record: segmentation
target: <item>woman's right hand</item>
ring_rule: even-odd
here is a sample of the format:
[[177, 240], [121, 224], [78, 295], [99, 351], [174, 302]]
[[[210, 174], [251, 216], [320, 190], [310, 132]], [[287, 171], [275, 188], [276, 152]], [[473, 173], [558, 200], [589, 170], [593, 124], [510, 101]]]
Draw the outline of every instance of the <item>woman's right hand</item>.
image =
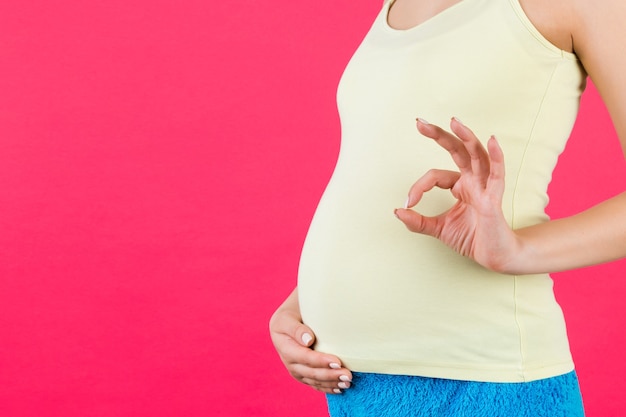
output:
[[349, 388], [352, 377], [351, 371], [343, 367], [338, 357], [329, 354], [318, 352], [312, 349], [315, 339], [315, 335], [311, 329], [303, 323], [301, 319], [296, 288], [280, 307], [275, 311], [270, 320], [270, 333], [272, 341], [282, 361], [289, 372], [295, 379], [320, 391], [330, 394], [339, 394], [344, 390]]

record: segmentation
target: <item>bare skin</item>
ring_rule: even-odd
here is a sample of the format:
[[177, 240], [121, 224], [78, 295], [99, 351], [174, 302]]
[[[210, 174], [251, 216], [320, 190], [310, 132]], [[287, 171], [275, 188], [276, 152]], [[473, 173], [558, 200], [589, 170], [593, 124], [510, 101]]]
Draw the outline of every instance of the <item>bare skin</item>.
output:
[[276, 311], [270, 321], [270, 334], [275, 347], [285, 366], [292, 376], [299, 381], [325, 393], [334, 394], [340, 394], [341, 390], [349, 388], [352, 376], [349, 370], [341, 366], [341, 362], [339, 358], [333, 355], [318, 352], [311, 349], [315, 341], [313, 331], [307, 326], [302, 323], [298, 302], [298, 293], [297, 287]]
[[[411, 231], [436, 237], [458, 252], [495, 271], [515, 275], [561, 271], [609, 261], [626, 257], [626, 191], [576, 215], [530, 227], [513, 230], [507, 225], [499, 208], [504, 188], [504, 159], [495, 137], [488, 140], [486, 150], [467, 126], [453, 119], [449, 130], [421, 121], [416, 122], [419, 132], [435, 141], [450, 153], [458, 168], [459, 172], [432, 170], [416, 182], [409, 192], [408, 208], [395, 209], [395, 214]], [[600, 0], [596, 3], [585, 0], [519, 0], [524, 11], [543, 36], [559, 48], [577, 55], [601, 95], [610, 114], [626, 156], [626, 84], [622, 79], [626, 69], [626, 25], [626, 3], [622, 0]], [[338, 357], [313, 351], [314, 332], [301, 322], [296, 289], [274, 314], [270, 323], [270, 330], [275, 346], [287, 368], [296, 379], [326, 393], [339, 393], [349, 385], [340, 379], [351, 380], [351, 371], [342, 367]], [[460, 0], [396, 0], [389, 11], [388, 24], [397, 29], [407, 29], [418, 25], [458, 2]], [[458, 201], [452, 209], [436, 217], [425, 217], [410, 208], [417, 204], [422, 194], [435, 187], [449, 188]], [[301, 337], [305, 332], [311, 336], [305, 344]]]

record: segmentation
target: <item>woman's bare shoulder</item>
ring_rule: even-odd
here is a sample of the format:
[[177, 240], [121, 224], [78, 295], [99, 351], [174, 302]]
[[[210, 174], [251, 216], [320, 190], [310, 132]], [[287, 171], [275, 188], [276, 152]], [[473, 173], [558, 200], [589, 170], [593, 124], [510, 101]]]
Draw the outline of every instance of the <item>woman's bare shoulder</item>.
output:
[[623, 36], [624, 22], [626, 18], [626, 0], [597, 0], [592, 2], [588, 0], [518, 0], [531, 21], [542, 34], [547, 39], [561, 49], [582, 54], [587, 46], [585, 41], [595, 38], [594, 34], [614, 32], [618, 31]]
[[522, 7], [528, 17], [534, 25], [545, 38], [560, 49], [570, 52], [574, 52], [574, 47], [572, 39], [572, 31], [575, 24], [575, 20], [574, 0], [519, 0]]

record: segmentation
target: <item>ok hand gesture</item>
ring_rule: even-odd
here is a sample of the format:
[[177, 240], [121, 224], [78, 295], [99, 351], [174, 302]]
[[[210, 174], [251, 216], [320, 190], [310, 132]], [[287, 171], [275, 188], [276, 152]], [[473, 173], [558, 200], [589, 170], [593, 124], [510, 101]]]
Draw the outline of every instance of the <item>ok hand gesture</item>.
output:
[[[504, 190], [504, 155], [494, 136], [490, 138], [485, 148], [471, 130], [454, 117], [450, 123], [451, 133], [419, 118], [417, 122], [419, 132], [432, 139], [449, 152], [459, 171], [432, 169], [423, 176], [411, 187], [405, 208], [395, 210], [396, 215], [411, 231], [435, 237], [459, 253], [492, 270], [503, 272], [516, 254], [519, 243], [518, 237], [506, 222], [502, 210], [502, 198]], [[416, 205], [425, 193], [435, 187], [449, 189], [457, 201], [449, 210], [434, 217], [428, 217], [410, 209]]]

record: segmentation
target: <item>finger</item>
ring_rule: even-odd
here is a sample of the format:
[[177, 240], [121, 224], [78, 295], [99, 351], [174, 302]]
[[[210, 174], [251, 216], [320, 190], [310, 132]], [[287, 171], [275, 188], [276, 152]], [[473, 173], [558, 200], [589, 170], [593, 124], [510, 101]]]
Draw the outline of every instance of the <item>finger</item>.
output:
[[394, 213], [399, 220], [403, 222], [408, 229], [413, 232], [427, 235], [437, 237], [440, 235], [441, 226], [439, 220], [439, 216], [433, 217], [424, 216], [412, 210], [406, 209], [396, 209]]
[[446, 189], [451, 189], [458, 180], [461, 174], [458, 172], [443, 170], [431, 169], [413, 184], [409, 192], [408, 198], [404, 208], [412, 207], [420, 201], [424, 193], [431, 190], [435, 187]]
[[297, 345], [293, 340], [289, 340], [292, 346], [282, 346], [278, 349], [281, 354], [281, 358], [289, 372], [297, 380], [318, 389], [323, 388], [326, 392], [330, 392], [334, 389], [348, 389], [352, 380], [352, 373], [347, 369], [342, 367], [336, 357], [317, 352], [311, 349]]
[[349, 388], [352, 380], [352, 376], [350, 372], [346, 372], [342, 370], [336, 370], [324, 368], [312, 368], [302, 364], [295, 364], [289, 370], [301, 377], [302, 381], [311, 385], [321, 385], [329, 387], [345, 389]]
[[491, 136], [488, 142], [488, 148], [491, 164], [488, 183], [487, 184], [487, 191], [491, 194], [496, 195], [500, 201], [504, 192], [505, 178], [504, 155], [502, 150], [495, 136]]
[[335, 374], [338, 372], [347, 375], [351, 375], [349, 371], [342, 366], [340, 359], [335, 356], [321, 352], [316, 351], [308, 347], [303, 346], [292, 338], [287, 335], [283, 335], [283, 337], [278, 337], [275, 343], [277, 350], [283, 361], [287, 366], [296, 365], [302, 365], [314, 369], [332, 370]]
[[329, 394], [340, 394], [344, 391], [350, 388], [350, 383], [338, 382], [322, 382], [312, 379], [304, 378], [299, 381], [317, 390]]
[[435, 140], [438, 144], [449, 152], [453, 160], [461, 172], [471, 172], [472, 167], [470, 155], [461, 140], [451, 133], [435, 125], [418, 118], [417, 121], [417, 128], [420, 133], [425, 136]]
[[487, 151], [474, 133], [457, 118], [453, 117], [450, 124], [452, 130], [462, 141], [470, 157], [471, 164], [473, 173], [479, 176], [485, 185], [490, 172], [490, 161]]
[[298, 381], [311, 387], [319, 391], [329, 394], [336, 393], [340, 393], [341, 389], [338, 387], [338, 383], [334, 382], [322, 382], [312, 379], [306, 378], [302, 378], [297, 380]]
[[330, 393], [337, 393], [337, 391], [348, 389], [351, 387], [352, 376], [351, 372], [346, 369], [317, 368], [311, 367], [301, 363], [290, 365], [288, 368], [293, 377], [300, 381], [317, 389], [323, 390]]
[[[313, 378], [303, 377], [299, 381], [316, 389], [328, 393], [337, 394], [341, 393], [345, 390], [351, 388], [351, 381], [346, 380], [336, 379], [325, 381]], [[341, 377], [345, 377], [342, 374]]]

